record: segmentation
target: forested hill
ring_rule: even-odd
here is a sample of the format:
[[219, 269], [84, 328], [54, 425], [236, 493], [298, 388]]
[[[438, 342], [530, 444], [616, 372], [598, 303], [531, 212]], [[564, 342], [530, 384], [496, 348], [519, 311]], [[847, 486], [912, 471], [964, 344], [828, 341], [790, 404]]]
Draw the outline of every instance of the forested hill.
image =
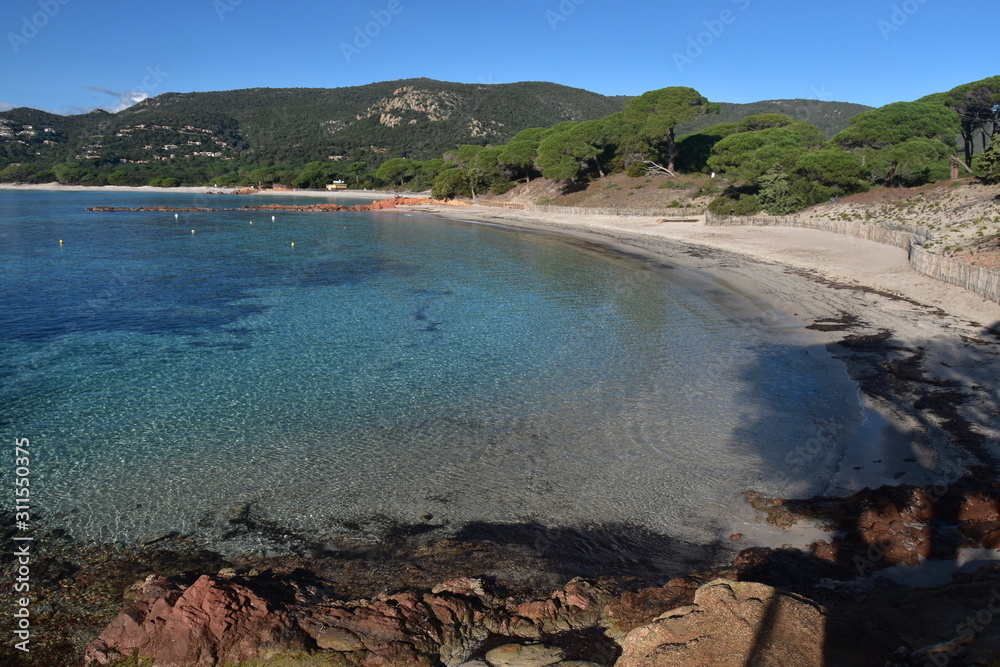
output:
[[765, 113], [778, 113], [811, 123], [819, 128], [829, 138], [848, 127], [849, 120], [858, 114], [873, 108], [865, 105], [842, 102], [831, 102], [812, 99], [788, 99], [786, 100], [770, 100], [744, 104], [721, 103], [719, 115], [703, 115], [687, 123], [678, 126], [676, 133], [680, 136], [693, 133], [710, 126], [722, 123], [737, 123], [750, 116]]
[[393, 157], [428, 159], [463, 144], [503, 143], [528, 127], [549, 127], [561, 122], [595, 119], [621, 110], [627, 97], [611, 97], [551, 83], [465, 84], [413, 79], [331, 89], [250, 89], [219, 92], [167, 93], [141, 102], [116, 114], [96, 112], [79, 116], [62, 117], [22, 108], [0, 114], [0, 159], [49, 163], [78, 159], [141, 163], [188, 158], [231, 158], [241, 162], [264, 164], [303, 164], [316, 160], [362, 161], [374, 166]]
[[[67, 161], [87, 161], [93, 165], [129, 164], [154, 166], [185, 163], [189, 169], [199, 163], [227, 160], [236, 165], [303, 165], [313, 161], [364, 162], [371, 168], [397, 156], [425, 161], [463, 144], [496, 145], [505, 143], [521, 130], [532, 127], [551, 127], [566, 120], [581, 121], [602, 117], [623, 109], [627, 97], [609, 97], [552, 83], [460, 84], [419, 78], [332, 89], [284, 89], [262, 88], [218, 92], [168, 93], [146, 100], [116, 114], [99, 111], [73, 116], [61, 116], [30, 109], [17, 109], [0, 113], [0, 167], [13, 163], [33, 163], [45, 168]], [[846, 127], [848, 119], [868, 106], [812, 100], [778, 100], [751, 104], [722, 104], [721, 116], [704, 117], [679, 128], [681, 134], [693, 132], [705, 124], [735, 121], [760, 112], [779, 112], [814, 123], [829, 136]]]

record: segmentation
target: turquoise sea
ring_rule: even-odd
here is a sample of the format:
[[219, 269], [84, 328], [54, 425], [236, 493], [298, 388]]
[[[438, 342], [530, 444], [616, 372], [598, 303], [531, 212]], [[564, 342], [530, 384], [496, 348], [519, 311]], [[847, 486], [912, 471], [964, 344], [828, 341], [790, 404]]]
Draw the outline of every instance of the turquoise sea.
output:
[[[292, 203], [298, 199], [216, 198], [176, 193], [1, 191], [0, 196], [0, 422], [4, 439], [29, 438], [32, 445], [32, 499], [38, 520], [86, 541], [129, 542], [161, 530], [189, 534], [221, 551], [282, 552], [281, 528], [325, 542], [377, 536], [393, 524], [428, 524], [445, 533], [469, 522], [533, 522], [547, 526], [626, 524], [700, 544], [716, 538], [748, 516], [740, 495], [750, 487], [789, 494], [822, 490], [860, 419], [856, 389], [836, 363], [795, 328], [727, 305], [720, 284], [691, 271], [571, 238], [407, 213], [290, 213], [224, 212], [173, 213], [85, 212], [85, 206], [238, 206], [248, 203]], [[250, 515], [268, 532], [232, 531], [233, 519]], [[842, 436], [805, 448], [831, 422]]]

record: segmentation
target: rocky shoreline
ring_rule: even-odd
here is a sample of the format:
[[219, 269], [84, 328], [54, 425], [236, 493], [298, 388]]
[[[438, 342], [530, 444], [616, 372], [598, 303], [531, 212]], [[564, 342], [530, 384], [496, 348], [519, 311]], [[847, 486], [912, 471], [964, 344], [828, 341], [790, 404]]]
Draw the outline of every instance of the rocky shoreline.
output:
[[[751, 491], [746, 497], [768, 522], [785, 527], [806, 521], [826, 524], [830, 536], [806, 548], [745, 548], [729, 566], [672, 573], [656, 567], [655, 550], [672, 546], [652, 539], [646, 551], [598, 533], [569, 528], [556, 538], [547, 527], [489, 527], [437, 542], [421, 542], [419, 527], [398, 527], [395, 539], [362, 554], [291, 554], [280, 558], [224, 559], [177, 535], [130, 548], [78, 546], [57, 533], [40, 536], [38, 645], [26, 664], [73, 665], [84, 662], [108, 664], [135, 651], [160, 665], [285, 660], [284, 665], [619, 665], [785, 664], [916, 665], [986, 664], [1000, 652], [1000, 568], [991, 563], [935, 588], [909, 589], [878, 575], [901, 565], [956, 564], [965, 551], [1000, 547], [1000, 491], [996, 483], [996, 357], [1000, 352], [1000, 331], [891, 290], [849, 282], [805, 268], [746, 261], [720, 250], [674, 242], [667, 248], [633, 230], [584, 229], [583, 233], [687, 263], [697, 270], [744, 276], [757, 293], [780, 289], [835, 356], [842, 360], [868, 401], [893, 420], [894, 428], [907, 437], [911, 457], [888, 461], [884, 452], [860, 452], [853, 481], [899, 476], [898, 483], [806, 500], [767, 498]], [[941, 479], [934, 483], [913, 483], [903, 467], [909, 458]], [[541, 223], [524, 225], [577, 233], [571, 224]], [[520, 224], [491, 211], [477, 213], [485, 221]]]
[[[45, 548], [33, 571], [38, 573], [37, 634], [27, 661], [4, 645], [0, 657], [31, 665], [118, 664], [137, 653], [162, 666], [234, 664], [522, 666], [567, 665], [632, 667], [725, 664], [844, 665], [983, 664], [1000, 649], [1000, 629], [991, 622], [1000, 605], [1000, 566], [987, 566], [934, 589], [909, 589], [874, 575], [884, 568], [922, 554], [943, 558], [954, 533], [950, 546], [994, 545], [1000, 523], [997, 487], [967, 479], [945, 488], [868, 490], [848, 499], [815, 498], [804, 502], [750, 498], [772, 522], [787, 524], [806, 516], [837, 523], [836, 541], [814, 545], [812, 554], [798, 549], [745, 548], [730, 565], [674, 576], [645, 569], [643, 563], [606, 562], [608, 576], [599, 576], [603, 563], [581, 564], [571, 552], [541, 554], [535, 545], [504, 543], [505, 534], [474, 541], [448, 540], [425, 545], [410, 539], [382, 546], [377, 554], [224, 559], [177, 535], [134, 548], [87, 547], [54, 533], [38, 537]], [[937, 650], [945, 662], [927, 661], [927, 650]], [[938, 517], [930, 510], [939, 506], [955, 510]], [[574, 568], [588, 573], [587, 578], [567, 575]]]

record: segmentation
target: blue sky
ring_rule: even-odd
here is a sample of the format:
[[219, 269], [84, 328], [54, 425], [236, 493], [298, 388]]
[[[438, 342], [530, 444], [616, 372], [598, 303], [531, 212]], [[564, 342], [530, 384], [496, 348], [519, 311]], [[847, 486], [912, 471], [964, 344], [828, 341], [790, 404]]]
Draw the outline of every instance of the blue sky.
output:
[[658, 0], [518, 0], [466, 2], [451, 0], [381, 0], [264, 2], [260, 0], [5, 0], [0, 11], [0, 109], [25, 106], [61, 113], [76, 113], [100, 107], [112, 110], [159, 93], [263, 87], [336, 87], [422, 76], [449, 81], [499, 83], [529, 80], [551, 81], [606, 94], [635, 94], [672, 85], [692, 86], [713, 101], [744, 102], [780, 98], [812, 98], [882, 105], [949, 89], [957, 85], [1000, 73], [988, 34], [995, 21], [995, 0], [841, 0], [837, 2], [782, 2], [763, 0]]

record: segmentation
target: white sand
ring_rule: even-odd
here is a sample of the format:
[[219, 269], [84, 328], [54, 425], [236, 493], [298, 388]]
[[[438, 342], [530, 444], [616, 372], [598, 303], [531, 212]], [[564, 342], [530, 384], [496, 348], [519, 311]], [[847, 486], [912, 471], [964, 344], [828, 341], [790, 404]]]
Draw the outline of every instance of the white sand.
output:
[[[675, 254], [683, 243], [712, 248], [758, 260], [812, 271], [832, 279], [895, 293], [924, 305], [937, 307], [952, 315], [990, 326], [1000, 323], [1000, 304], [985, 299], [969, 291], [920, 274], [910, 268], [905, 250], [846, 236], [810, 229], [786, 227], [710, 227], [703, 223], [673, 222], [656, 223], [657, 218], [645, 217], [560, 215], [476, 206], [459, 208], [445, 207], [420, 207], [449, 217], [462, 218], [519, 226], [541, 227], [568, 232], [589, 232], [621, 242], [629, 236], [671, 242], [656, 254]], [[804, 317], [829, 315], [829, 309], [819, 306], [817, 313], [803, 312]], [[765, 290], [781, 293], [782, 282]], [[794, 309], [804, 310], [805, 304]]]

